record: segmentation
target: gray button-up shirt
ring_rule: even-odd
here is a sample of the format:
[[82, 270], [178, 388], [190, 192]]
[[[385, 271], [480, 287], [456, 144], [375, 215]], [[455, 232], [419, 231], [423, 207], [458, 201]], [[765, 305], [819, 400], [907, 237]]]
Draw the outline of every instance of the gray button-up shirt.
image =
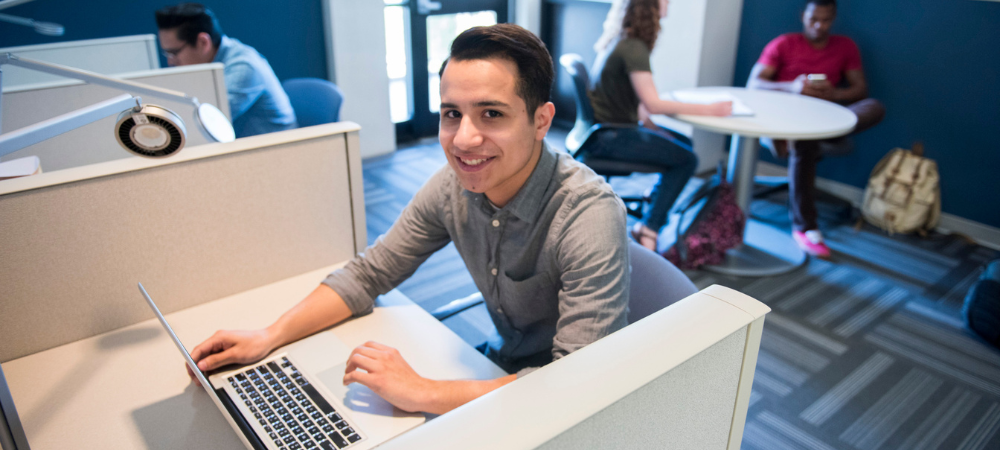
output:
[[489, 355], [505, 370], [526, 373], [533, 367], [561, 357], [626, 326], [629, 287], [629, 259], [624, 205], [606, 182], [587, 167], [563, 153], [555, 153], [544, 144], [540, 160], [523, 187], [505, 207], [496, 210], [483, 195], [464, 190], [449, 165], [439, 170], [418, 192], [387, 233], [341, 269], [329, 275], [324, 282], [336, 291], [356, 316], [370, 313], [376, 296], [388, 292], [414, 273], [421, 263], [453, 240], [483, 298], [500, 337], [490, 342]]

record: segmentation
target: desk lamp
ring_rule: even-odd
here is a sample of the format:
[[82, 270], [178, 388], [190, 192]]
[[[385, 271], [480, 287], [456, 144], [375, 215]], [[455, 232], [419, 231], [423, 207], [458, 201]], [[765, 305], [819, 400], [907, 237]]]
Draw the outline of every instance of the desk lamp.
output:
[[[62, 36], [65, 31], [64, 26], [54, 23], [36, 21], [32, 19], [18, 17], [5, 14], [0, 14], [0, 21], [32, 27], [39, 34], [50, 36]], [[26, 3], [33, 0], [4, 0], [0, 2], [0, 10]]]
[[[0, 157], [113, 114], [119, 112], [118, 121], [114, 130], [116, 140], [128, 151], [139, 156], [155, 158], [166, 157], [180, 150], [185, 142], [186, 130], [180, 117], [168, 109], [154, 105], [142, 105], [141, 98], [123, 95], [10, 132], [0, 135]], [[0, 56], [0, 65], [9, 64], [24, 68], [81, 80], [87, 83], [119, 89], [139, 94], [189, 103], [195, 107], [194, 116], [200, 130], [211, 142], [232, 142], [235, 138], [235, 132], [230, 122], [218, 108], [211, 104], [201, 103], [195, 98], [180, 92], [104, 76], [96, 73], [21, 57], [8, 53]], [[0, 107], [2, 107], [2, 92], [0, 92]], [[2, 84], [2, 71], [0, 71], [0, 84]]]

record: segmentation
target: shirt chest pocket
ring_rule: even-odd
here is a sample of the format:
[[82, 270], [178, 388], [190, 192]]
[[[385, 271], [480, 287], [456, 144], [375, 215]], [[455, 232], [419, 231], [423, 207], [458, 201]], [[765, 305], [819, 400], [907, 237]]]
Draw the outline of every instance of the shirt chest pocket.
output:
[[499, 296], [503, 314], [509, 318], [514, 326], [520, 328], [530, 324], [555, 319], [558, 315], [558, 287], [544, 271], [522, 279], [514, 279], [505, 272], [500, 272], [498, 278]]

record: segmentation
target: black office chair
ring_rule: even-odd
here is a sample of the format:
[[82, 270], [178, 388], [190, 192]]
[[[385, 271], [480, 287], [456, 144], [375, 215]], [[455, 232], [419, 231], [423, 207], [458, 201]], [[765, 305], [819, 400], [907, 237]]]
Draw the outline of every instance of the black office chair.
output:
[[[600, 134], [617, 133], [638, 133], [638, 124], [607, 124], [595, 123], [593, 111], [588, 94], [590, 84], [588, 71], [582, 58], [576, 54], [565, 54], [560, 57], [560, 63], [570, 76], [574, 84], [575, 101], [577, 108], [575, 125], [567, 136], [565, 144], [567, 151], [577, 160], [584, 163], [598, 174], [609, 180], [612, 176], [629, 176], [635, 173], [659, 173], [659, 167], [643, 164], [611, 160], [594, 157], [588, 153], [588, 147], [594, 146]], [[643, 206], [650, 199], [647, 195], [641, 196], [622, 196], [630, 215], [641, 219]], [[651, 133], [644, 136], [653, 136]]]

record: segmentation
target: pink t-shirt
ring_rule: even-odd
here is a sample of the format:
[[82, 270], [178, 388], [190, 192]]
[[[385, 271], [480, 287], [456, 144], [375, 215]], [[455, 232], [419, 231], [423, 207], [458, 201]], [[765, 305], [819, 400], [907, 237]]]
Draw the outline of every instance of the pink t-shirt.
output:
[[778, 70], [774, 81], [782, 82], [791, 81], [801, 74], [814, 74], [819, 73], [826, 74], [828, 81], [835, 86], [840, 82], [842, 77], [845, 72], [862, 68], [859, 50], [854, 42], [846, 36], [830, 36], [828, 43], [823, 49], [814, 49], [805, 36], [800, 33], [787, 33], [776, 38], [767, 45], [759, 58], [758, 63], [774, 67]]

